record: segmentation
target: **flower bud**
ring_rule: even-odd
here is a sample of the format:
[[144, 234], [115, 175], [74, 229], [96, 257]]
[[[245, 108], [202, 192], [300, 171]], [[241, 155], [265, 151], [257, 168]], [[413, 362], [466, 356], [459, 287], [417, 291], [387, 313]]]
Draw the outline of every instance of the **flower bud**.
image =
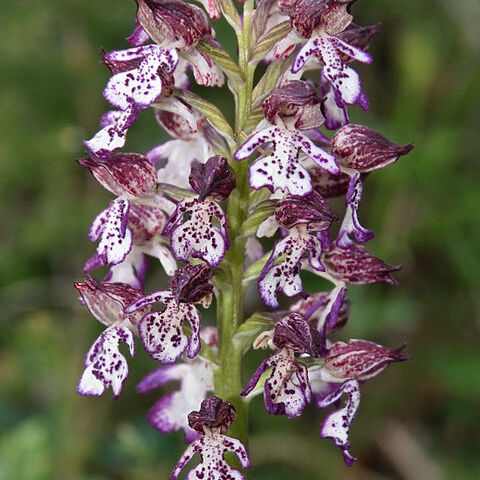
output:
[[279, 348], [286, 348], [291, 349], [298, 353], [307, 353], [313, 357], [317, 357], [321, 356], [323, 348], [322, 341], [320, 334], [316, 329], [312, 328], [302, 315], [295, 313], [291, 313], [277, 324], [274, 330], [273, 343]]
[[211, 274], [210, 268], [206, 264], [191, 265], [189, 264], [176, 271], [169, 284], [169, 287], [177, 303], [195, 303], [199, 302], [213, 291], [213, 285], [210, 280]]
[[226, 432], [231, 424], [235, 420], [236, 412], [234, 406], [229, 402], [223, 402], [219, 397], [211, 396], [202, 401], [200, 410], [189, 413], [188, 418], [189, 426], [193, 429], [200, 433], [204, 434], [204, 427], [208, 429], [218, 429], [222, 433]]
[[350, 340], [348, 344], [341, 342], [335, 343], [328, 351], [325, 361], [325, 368], [329, 375], [338, 379], [355, 379], [359, 381], [365, 381], [375, 376], [384, 370], [391, 363], [407, 360], [409, 358], [401, 353], [404, 345], [394, 350], [389, 349], [369, 341], [361, 340]]
[[331, 222], [338, 220], [338, 217], [328, 204], [319, 193], [314, 191], [305, 196], [297, 196], [289, 195], [283, 200], [277, 203], [275, 211], [275, 218], [278, 224], [285, 228], [289, 229], [301, 223], [308, 223], [312, 230], [323, 230], [329, 227]]
[[402, 269], [401, 266], [394, 266], [387, 264], [380, 259], [374, 256], [364, 247], [359, 245], [353, 244], [346, 248], [342, 248], [334, 244], [326, 251], [323, 259], [323, 263], [329, 273], [334, 277], [342, 281], [352, 284], [362, 284], [385, 283], [392, 285], [397, 285], [397, 281], [389, 273]]
[[203, 37], [211, 35], [211, 27], [207, 15], [199, 7], [177, 0], [137, 0], [137, 17], [140, 24], [152, 39], [152, 40], [166, 48], [177, 48], [182, 49], [197, 44]]
[[124, 308], [145, 295], [142, 291], [133, 288], [128, 284], [117, 282], [98, 282], [92, 277], [87, 277], [83, 283], [74, 282], [74, 286], [79, 292], [84, 303], [95, 318], [103, 324], [108, 326], [117, 325], [132, 325], [136, 326], [142, 317], [151, 310], [150, 305], [144, 308], [131, 314], [124, 313]]
[[404, 155], [411, 151], [414, 145], [410, 144], [403, 146], [391, 142], [386, 138], [378, 133], [364, 126], [352, 124], [349, 124], [338, 130], [333, 139], [331, 145], [333, 153], [341, 165], [363, 172], [367, 172], [384, 167], [396, 161], [399, 156]]
[[323, 124], [324, 118], [321, 112], [320, 103], [316, 96], [316, 90], [305, 81], [293, 80], [273, 90], [270, 94], [263, 102], [262, 106], [266, 119], [273, 124], [277, 124], [279, 119], [284, 123], [292, 123], [294, 128], [301, 129], [309, 129], [317, 127]]
[[235, 186], [235, 178], [228, 164], [227, 160], [223, 157], [217, 155], [209, 158], [205, 164], [194, 162], [192, 165], [189, 180], [191, 187], [199, 196], [199, 200], [202, 201], [209, 196], [213, 196], [217, 201], [221, 201], [228, 197]]
[[134, 153], [120, 153], [101, 161], [90, 158], [83, 158], [77, 160], [79, 164], [89, 169], [92, 174], [101, 184], [105, 188], [118, 196], [124, 196], [128, 198], [142, 198], [151, 196], [155, 194], [157, 186], [157, 173], [152, 163], [144, 156]]

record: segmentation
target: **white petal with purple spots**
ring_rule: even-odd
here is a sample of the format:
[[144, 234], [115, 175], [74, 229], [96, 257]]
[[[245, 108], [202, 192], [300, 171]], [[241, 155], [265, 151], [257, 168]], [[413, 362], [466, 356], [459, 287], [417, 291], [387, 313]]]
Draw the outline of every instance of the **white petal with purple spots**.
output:
[[125, 145], [128, 128], [134, 123], [137, 117], [137, 110], [135, 106], [129, 106], [125, 111], [111, 111], [106, 113], [102, 118], [101, 125], [103, 128], [91, 139], [84, 142], [85, 147], [92, 152], [96, 156], [101, 159], [105, 159], [110, 156], [112, 152], [121, 148]]
[[336, 446], [341, 448], [345, 463], [350, 467], [356, 459], [348, 451], [350, 445], [348, 437], [351, 424], [355, 417], [360, 401], [360, 394], [359, 385], [356, 380], [348, 380], [343, 383], [335, 390], [322, 399], [318, 400], [318, 407], [323, 408], [333, 404], [340, 399], [343, 393], [348, 394], [348, 399], [344, 408], [334, 411], [327, 416], [322, 425], [320, 432], [321, 438], [331, 438]]
[[110, 52], [109, 58], [121, 61], [132, 60], [136, 58], [142, 58], [138, 66], [130, 70], [118, 73], [112, 76], [104, 91], [105, 98], [113, 105], [125, 111], [132, 103], [141, 109], [148, 108], [162, 92], [162, 81], [158, 72], [161, 68], [169, 72], [173, 71], [178, 61], [178, 56], [175, 50], [165, 50], [158, 46], [148, 45], [150, 46], [131, 49], [121, 52]]
[[241, 393], [242, 397], [248, 395], [254, 388], [258, 382], [263, 372], [271, 368], [272, 370], [270, 376], [265, 380], [264, 389], [264, 400], [267, 411], [271, 414], [278, 415], [285, 415], [291, 418], [295, 417], [301, 414], [306, 404], [311, 401], [311, 388], [308, 379], [308, 374], [306, 366], [301, 363], [295, 361], [294, 350], [284, 348], [277, 353], [269, 357], [260, 364], [245, 388]]
[[308, 253], [311, 267], [319, 271], [324, 269], [320, 259], [322, 251], [321, 242], [313, 235], [307, 233], [305, 225], [299, 225], [289, 230], [289, 235], [283, 239], [276, 242], [271, 255], [264, 267], [259, 278], [258, 286], [260, 295], [263, 301], [268, 305], [275, 308], [278, 307], [277, 292], [281, 291], [286, 295], [290, 297], [303, 293], [302, 282], [300, 276], [302, 258]]
[[[229, 244], [225, 214], [218, 204], [208, 199], [202, 202], [195, 199], [187, 199], [179, 202], [176, 210], [165, 227], [163, 234], [170, 236], [172, 250], [177, 259], [187, 261], [191, 255], [204, 260], [212, 267], [217, 266], [221, 261]], [[184, 215], [190, 215], [189, 219], [183, 222]], [[215, 226], [218, 220], [219, 226]]]
[[243, 474], [238, 470], [231, 467], [224, 459], [224, 455], [228, 452], [232, 452], [236, 454], [243, 468], [250, 468], [250, 464], [247, 452], [243, 444], [237, 439], [213, 432], [208, 432], [206, 435], [196, 440], [189, 445], [180, 459], [171, 476], [171, 480], [176, 480], [185, 466], [193, 457], [198, 452], [202, 462], [187, 474], [186, 480], [195, 480], [199, 479], [212, 480], [221, 480], [225, 479], [234, 480], [244, 480]]
[[235, 153], [234, 158], [240, 160], [247, 158], [259, 147], [263, 144], [273, 142], [273, 147], [271, 153], [253, 163], [250, 167], [250, 184], [253, 188], [258, 189], [267, 186], [272, 192], [278, 189], [283, 191], [288, 190], [291, 194], [304, 196], [312, 191], [312, 187], [309, 173], [301, 164], [299, 158], [300, 151], [304, 152], [323, 168], [331, 173], [336, 174], [340, 172], [334, 156], [315, 145], [309, 138], [302, 133], [273, 126], [261, 130], [252, 135]]
[[[140, 309], [152, 303], [159, 302], [165, 304], [165, 309], [160, 313], [156, 312], [144, 316], [138, 326], [140, 338], [146, 351], [155, 359], [162, 363], [174, 363], [188, 346], [187, 356], [191, 358], [195, 357], [200, 349], [200, 317], [198, 311], [192, 304], [186, 303], [177, 304], [170, 291], [158, 291], [141, 298], [124, 309], [127, 314]], [[183, 332], [182, 327], [183, 321], [188, 321], [191, 328], [191, 335], [190, 340]]]
[[361, 89], [360, 79], [357, 72], [343, 62], [341, 54], [345, 53], [355, 59], [364, 63], [370, 63], [372, 59], [368, 54], [357, 48], [349, 45], [337, 38], [329, 35], [323, 32], [317, 32], [317, 36], [312, 36], [299, 51], [292, 65], [292, 72], [297, 73], [305, 66], [309, 58], [313, 56], [323, 63], [324, 67], [322, 73], [331, 85], [335, 92], [336, 102], [340, 107], [343, 103], [351, 105], [358, 102], [362, 103], [366, 102]]
[[121, 394], [124, 382], [128, 374], [128, 366], [125, 358], [119, 351], [119, 346], [120, 342], [125, 342], [128, 346], [132, 357], [135, 353], [134, 348], [134, 341], [132, 332], [125, 327], [117, 326], [111, 326], [104, 331], [91, 347], [86, 357], [85, 364], [85, 370], [78, 385], [77, 392], [83, 395], [94, 395], [98, 396], [102, 395], [107, 388], [111, 387], [115, 398]]
[[100, 240], [97, 249], [98, 256], [105, 260], [104, 264], [113, 265], [121, 263], [130, 251], [132, 247], [132, 234], [130, 230], [127, 226], [130, 205], [127, 199], [119, 198], [110, 203], [109, 207], [98, 215], [95, 219], [91, 227], [88, 238], [92, 241]]

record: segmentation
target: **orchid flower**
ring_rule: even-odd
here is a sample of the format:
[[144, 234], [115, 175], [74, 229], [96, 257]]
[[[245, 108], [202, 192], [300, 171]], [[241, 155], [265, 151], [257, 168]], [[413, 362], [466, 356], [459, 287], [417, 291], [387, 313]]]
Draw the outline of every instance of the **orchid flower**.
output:
[[[153, 358], [162, 363], [174, 363], [187, 348], [188, 359], [196, 356], [200, 349], [200, 316], [194, 304], [202, 301], [211, 294], [213, 286], [209, 280], [210, 276], [210, 271], [208, 267], [200, 265], [194, 266], [189, 265], [177, 271], [170, 282], [170, 291], [159, 291], [143, 297], [134, 302], [125, 308], [125, 313], [132, 313], [154, 303], [161, 303], [165, 306], [162, 312], [149, 313], [142, 318], [138, 324], [139, 336], [146, 351]], [[183, 331], [182, 326], [185, 321], [189, 323], [191, 330], [190, 339]]]
[[340, 169], [335, 161], [335, 157], [314, 144], [306, 135], [294, 130], [289, 130], [275, 126], [271, 126], [261, 130], [250, 136], [240, 147], [233, 156], [239, 161], [247, 158], [258, 148], [267, 143], [273, 143], [272, 153], [254, 162], [250, 167], [250, 184], [252, 188], [259, 189], [266, 186], [273, 192], [278, 189], [283, 191], [287, 190], [291, 195], [306, 195], [312, 191], [312, 187], [310, 177], [306, 169], [300, 164], [299, 157], [300, 150], [304, 152], [322, 168], [334, 174], [339, 173]]

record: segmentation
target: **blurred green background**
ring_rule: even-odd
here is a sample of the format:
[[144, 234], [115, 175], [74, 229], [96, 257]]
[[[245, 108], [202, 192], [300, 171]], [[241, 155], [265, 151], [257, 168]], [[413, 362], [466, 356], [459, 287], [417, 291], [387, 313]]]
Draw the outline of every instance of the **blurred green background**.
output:
[[[369, 125], [397, 143], [415, 142], [415, 150], [395, 165], [371, 175], [366, 182], [360, 218], [378, 234], [369, 248], [389, 262], [403, 264], [397, 289], [373, 286], [350, 288], [351, 319], [341, 338], [365, 338], [394, 347], [406, 341], [411, 361], [394, 366], [362, 387], [362, 404], [351, 434], [352, 453], [361, 460], [351, 469], [346, 468], [332, 442], [318, 438], [317, 432], [324, 413], [310, 408], [298, 421], [268, 417], [259, 398], [252, 403], [250, 452], [255, 466], [251, 479], [340, 479], [471, 480], [480, 478], [480, 359], [479, 355], [480, 299], [480, 237], [478, 153], [480, 126], [480, 2], [476, 0], [364, 0], [353, 6], [357, 24], [383, 23], [381, 31], [371, 42], [374, 65], [358, 67], [372, 107], [366, 114], [354, 108], [352, 120]], [[0, 480], [38, 480], [166, 479], [184, 446], [182, 433], [160, 436], [146, 423], [145, 414], [160, 392], [137, 396], [134, 385], [155, 366], [139, 348], [122, 398], [112, 403], [110, 391], [102, 398], [85, 398], [75, 395], [85, 353], [102, 328], [77, 302], [72, 282], [81, 278], [82, 263], [95, 249], [85, 236], [91, 221], [111, 197], [73, 160], [82, 155], [82, 140], [95, 134], [101, 114], [109, 108], [100, 95], [109, 74], [99, 62], [99, 49], [125, 49], [124, 38], [132, 32], [135, 4], [126, 0], [21, 0], [3, 3], [0, 36], [0, 206], [2, 233], [0, 240], [0, 321], [2, 325], [0, 363]], [[143, 153], [164, 139], [148, 111], [129, 132], [128, 150]], [[218, 105], [225, 101], [215, 89], [207, 93]], [[227, 37], [228, 30], [215, 24], [220, 41]]]

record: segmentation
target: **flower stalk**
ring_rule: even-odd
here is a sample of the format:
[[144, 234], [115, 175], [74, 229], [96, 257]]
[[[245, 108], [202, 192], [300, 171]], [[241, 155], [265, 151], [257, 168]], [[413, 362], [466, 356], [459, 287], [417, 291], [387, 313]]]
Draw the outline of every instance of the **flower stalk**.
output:
[[[244, 322], [244, 312], [245, 290], [243, 283], [244, 272], [246, 237], [237, 234], [246, 219], [249, 205], [248, 163], [234, 162], [232, 158], [230, 163], [234, 169], [237, 188], [230, 196], [228, 200], [227, 212], [232, 240], [231, 250], [226, 254], [225, 261], [229, 268], [227, 281], [223, 283], [217, 294], [218, 307], [217, 314], [217, 323], [219, 331], [219, 344], [220, 366], [215, 375], [215, 393], [226, 401], [230, 401], [235, 406], [237, 413], [236, 420], [231, 428], [232, 435], [240, 439], [248, 448], [248, 404], [239, 396], [243, 387], [242, 368], [243, 353], [241, 347], [233, 341], [237, 329]], [[247, 0], [244, 4], [242, 28], [238, 35], [238, 49], [239, 67], [244, 76], [245, 81], [239, 88], [235, 103], [235, 129], [238, 148], [241, 144], [245, 134], [243, 128], [250, 113], [252, 101], [253, 80], [255, 66], [250, 65], [248, 61], [251, 51], [251, 37], [250, 30], [254, 1]]]

